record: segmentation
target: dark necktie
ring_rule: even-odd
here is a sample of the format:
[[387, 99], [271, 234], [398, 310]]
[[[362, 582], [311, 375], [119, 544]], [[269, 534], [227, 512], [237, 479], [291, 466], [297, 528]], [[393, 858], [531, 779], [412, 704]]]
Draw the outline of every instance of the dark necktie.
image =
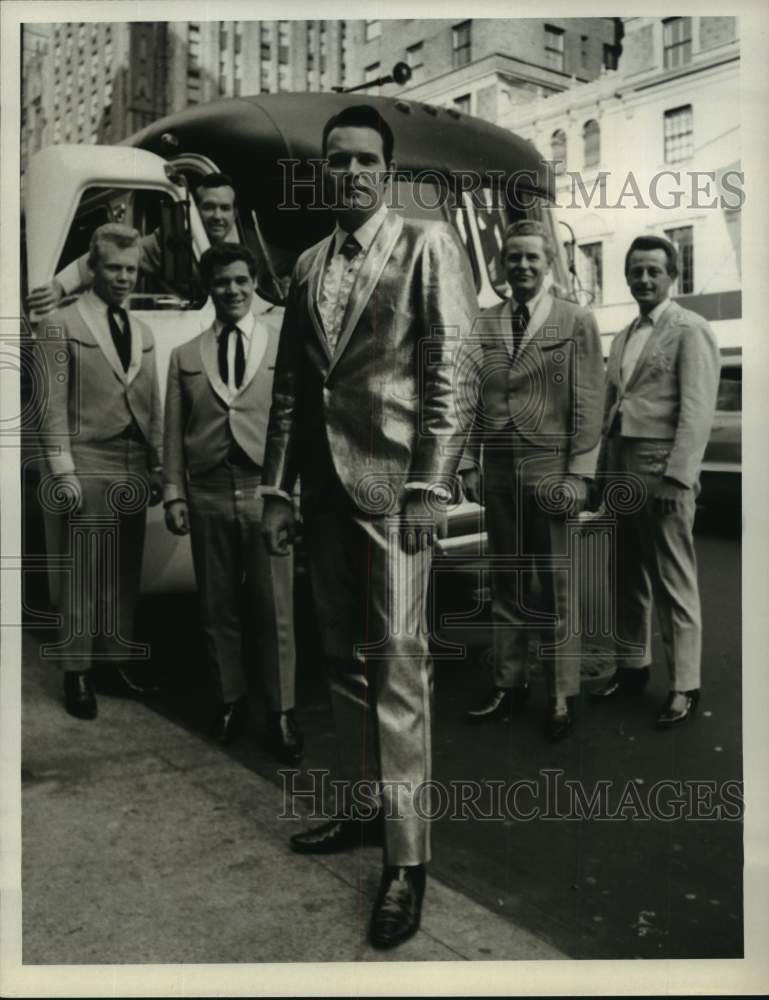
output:
[[521, 303], [513, 312], [512, 317], [512, 360], [515, 361], [519, 351], [528, 326], [530, 316], [528, 308], [525, 303]]
[[109, 328], [119, 359], [125, 372], [127, 372], [131, 361], [131, 332], [128, 317], [126, 310], [120, 307], [110, 307], [107, 312]]
[[349, 263], [361, 250], [361, 246], [352, 234], [348, 234], [341, 246], [339, 251], [346, 259]]
[[225, 385], [229, 384], [228, 348], [229, 336], [232, 332], [237, 334], [235, 353], [235, 387], [240, 389], [245, 371], [245, 353], [243, 341], [243, 334], [239, 327], [230, 325], [223, 328], [219, 335], [218, 342], [218, 362], [220, 377]]

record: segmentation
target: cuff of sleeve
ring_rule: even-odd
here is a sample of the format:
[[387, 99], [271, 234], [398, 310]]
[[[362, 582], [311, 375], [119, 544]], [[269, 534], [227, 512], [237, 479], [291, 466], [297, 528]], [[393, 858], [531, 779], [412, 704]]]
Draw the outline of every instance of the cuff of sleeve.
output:
[[171, 484], [165, 484], [163, 488], [163, 501], [164, 505], [179, 500], [186, 502], [186, 495], [182, 489], [175, 485]]
[[265, 497], [277, 497], [282, 499], [291, 504], [293, 504], [293, 498], [287, 492], [276, 487], [262, 485], [260, 488], [261, 495]]
[[63, 452], [57, 455], [48, 455], [48, 461], [51, 472], [56, 475], [70, 475], [75, 473], [75, 465], [71, 454], [67, 452]]
[[430, 483], [415, 481], [405, 483], [404, 489], [413, 491], [420, 490], [432, 493], [440, 502], [450, 503], [452, 496], [451, 490], [446, 486], [438, 483]]
[[595, 475], [600, 447], [600, 442], [593, 447], [593, 448], [586, 452], [574, 455], [570, 459], [568, 469], [570, 474], [593, 479]]
[[683, 489], [689, 489], [690, 485], [674, 475], [665, 472], [663, 475], [663, 479], [671, 482], [677, 486]]

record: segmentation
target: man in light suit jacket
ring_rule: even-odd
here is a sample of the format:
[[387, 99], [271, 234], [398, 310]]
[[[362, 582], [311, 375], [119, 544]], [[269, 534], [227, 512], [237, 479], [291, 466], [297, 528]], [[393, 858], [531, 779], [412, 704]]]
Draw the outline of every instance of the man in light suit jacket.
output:
[[257, 263], [245, 247], [225, 243], [204, 252], [199, 266], [217, 314], [214, 324], [197, 337], [172, 350], [168, 373], [165, 419], [164, 499], [168, 529], [180, 535], [190, 532], [194, 564], [210, 657], [218, 672], [222, 700], [213, 735], [224, 745], [236, 737], [245, 719], [246, 676], [243, 666], [244, 621], [256, 616], [262, 673], [268, 705], [267, 746], [282, 761], [293, 764], [301, 760], [302, 740], [294, 718], [295, 661], [292, 560], [269, 556], [262, 542], [260, 485], [278, 338], [252, 311]]
[[576, 526], [573, 517], [585, 504], [588, 482], [595, 474], [603, 407], [604, 373], [599, 333], [591, 312], [552, 296], [544, 283], [554, 253], [544, 224], [527, 219], [510, 225], [503, 238], [503, 261], [513, 298], [485, 311], [481, 327], [481, 389], [478, 410], [466, 457], [475, 461], [462, 470], [467, 498], [485, 503], [489, 550], [492, 557], [492, 617], [494, 628], [494, 687], [480, 705], [468, 713], [467, 721], [477, 723], [520, 712], [528, 698], [528, 637], [532, 630], [539, 630], [549, 698], [546, 733], [553, 742], [566, 736], [573, 725], [570, 701], [580, 690], [579, 612], [574, 565], [554, 567], [553, 559], [568, 560]]
[[616, 574], [619, 599], [617, 637], [618, 671], [592, 697], [599, 701], [642, 690], [649, 677], [652, 596], [656, 604], [670, 679], [670, 695], [656, 722], [659, 729], [680, 724], [694, 712], [699, 699], [702, 631], [693, 531], [699, 471], [714, 417], [720, 370], [719, 350], [711, 328], [702, 317], [670, 300], [669, 293], [679, 271], [676, 248], [666, 240], [652, 235], [635, 238], [626, 256], [625, 273], [628, 286], [639, 307], [639, 316], [612, 341], [608, 365], [602, 466], [607, 477], [606, 489], [615, 484], [631, 492], [616, 521]]
[[[121, 662], [135, 654], [130, 642], [140, 577], [147, 502], [159, 503], [161, 484], [161, 411], [153, 334], [141, 320], [122, 307], [135, 285], [140, 252], [138, 231], [119, 224], [104, 224], [93, 233], [88, 262], [94, 276], [93, 288], [64, 309], [48, 316], [37, 342], [44, 354], [48, 372], [48, 401], [40, 424], [54, 486], [48, 499], [52, 508], [60, 501], [71, 509], [59, 528], [71, 531], [69, 550], [73, 558], [71, 572], [64, 574], [62, 610], [65, 633], [56, 655], [63, 660], [66, 709], [70, 715], [92, 720], [98, 712], [90, 675], [94, 657], [117, 661], [123, 686], [136, 693], [144, 687], [135, 670], [132, 675]], [[114, 563], [110, 560], [110, 531], [116, 535]]]
[[[332, 234], [299, 257], [293, 276], [279, 349], [265, 463], [265, 537], [271, 552], [287, 552], [293, 535], [292, 487], [297, 473], [301, 476], [303, 514], [314, 596], [328, 670], [340, 761], [351, 799], [340, 817], [291, 839], [292, 850], [304, 853], [328, 853], [384, 840], [385, 865], [370, 928], [370, 941], [381, 948], [399, 944], [418, 929], [430, 847], [428, 813], [420, 790], [430, 778], [432, 674], [424, 618], [435, 508], [447, 502], [465, 436], [455, 403], [455, 356], [471, 324], [477, 306], [468, 260], [452, 229], [445, 224], [404, 221], [383, 204], [393, 152], [393, 133], [373, 107], [350, 106], [325, 124], [323, 139], [328, 187], [337, 224]], [[381, 793], [381, 810], [368, 821], [356, 806], [355, 793], [369, 777]]]

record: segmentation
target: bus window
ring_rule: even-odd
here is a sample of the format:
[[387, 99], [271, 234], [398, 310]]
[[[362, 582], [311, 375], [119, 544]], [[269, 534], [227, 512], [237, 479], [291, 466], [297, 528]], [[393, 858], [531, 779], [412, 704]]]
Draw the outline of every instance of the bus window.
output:
[[742, 366], [729, 365], [721, 368], [716, 409], [723, 412], [741, 412], [742, 406], [741, 394], [742, 386]]
[[[180, 307], [202, 299], [194, 273], [172, 277], [166, 270], [162, 246], [161, 219], [164, 214], [168, 220], [174, 202], [167, 192], [154, 189], [133, 189], [93, 187], [83, 193], [56, 269], [57, 275], [68, 265], [77, 265], [86, 284], [90, 281], [87, 260], [91, 237], [96, 228], [106, 223], [120, 223], [137, 229], [142, 237], [142, 254], [137, 285], [128, 301], [132, 310], [153, 310]], [[184, 259], [191, 263], [191, 243], [188, 224], [184, 222], [181, 238], [186, 239]]]

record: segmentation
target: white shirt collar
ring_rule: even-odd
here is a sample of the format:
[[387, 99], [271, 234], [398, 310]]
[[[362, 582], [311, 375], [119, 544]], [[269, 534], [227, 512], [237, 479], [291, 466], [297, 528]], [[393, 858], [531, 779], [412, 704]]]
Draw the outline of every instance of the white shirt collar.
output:
[[647, 319], [651, 321], [652, 326], [656, 326], [658, 322], [663, 314], [670, 305], [672, 300], [668, 297], [658, 304], [645, 316], [641, 314], [636, 318], [635, 328], [637, 328], [643, 321]]
[[[534, 297], [528, 300], [525, 304], [528, 310], [531, 319], [539, 307], [545, 295], [549, 296], [549, 291], [547, 283], [543, 282], [541, 287]], [[513, 296], [510, 300], [511, 311], [514, 312], [518, 307], [520, 303]]]
[[[352, 234], [365, 253], [369, 248], [379, 230], [387, 213], [387, 205], [383, 202], [374, 214], [356, 230]], [[338, 253], [348, 233], [337, 224], [334, 231], [334, 254]]]
[[225, 326], [236, 325], [241, 331], [247, 342], [251, 339], [256, 321], [256, 317], [250, 309], [249, 312], [235, 324], [223, 321], [218, 318], [214, 319], [213, 327], [214, 333], [217, 337]]
[[[98, 315], [102, 315], [106, 318], [107, 313], [111, 306], [106, 302], [91, 288], [82, 293], [81, 299], [90, 309]], [[126, 305], [124, 304], [119, 308], [123, 308], [128, 313], [129, 311]]]

